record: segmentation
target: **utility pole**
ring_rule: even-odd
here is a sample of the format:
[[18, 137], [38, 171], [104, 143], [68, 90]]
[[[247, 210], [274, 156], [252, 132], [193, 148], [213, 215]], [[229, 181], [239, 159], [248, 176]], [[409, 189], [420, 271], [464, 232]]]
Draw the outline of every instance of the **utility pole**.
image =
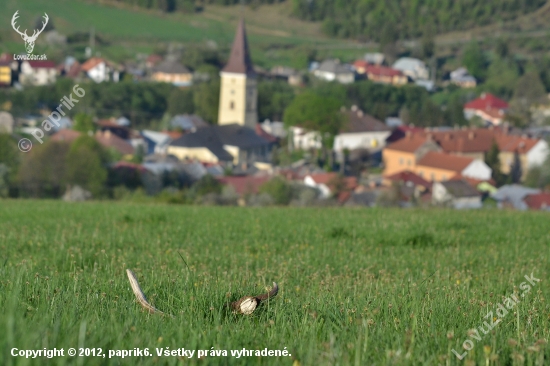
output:
[[90, 41], [90, 47], [92, 54], [93, 54], [95, 46], [95, 27], [92, 26], [90, 30], [90, 38], [89, 43]]

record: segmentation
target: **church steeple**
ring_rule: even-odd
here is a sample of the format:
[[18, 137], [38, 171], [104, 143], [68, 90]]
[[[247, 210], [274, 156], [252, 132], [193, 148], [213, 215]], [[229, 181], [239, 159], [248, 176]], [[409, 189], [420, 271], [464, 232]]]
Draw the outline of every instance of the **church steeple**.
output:
[[224, 72], [235, 73], [250, 75], [254, 75], [254, 70], [250, 55], [244, 20], [241, 18], [239, 22], [228, 63], [222, 71]]
[[255, 128], [258, 121], [257, 104], [258, 91], [257, 90], [257, 80], [253, 65], [251, 60], [246, 31], [243, 18], [238, 25], [229, 60], [227, 64], [220, 74], [221, 80], [220, 100], [218, 122], [220, 125], [229, 124], [237, 124], [251, 128]]

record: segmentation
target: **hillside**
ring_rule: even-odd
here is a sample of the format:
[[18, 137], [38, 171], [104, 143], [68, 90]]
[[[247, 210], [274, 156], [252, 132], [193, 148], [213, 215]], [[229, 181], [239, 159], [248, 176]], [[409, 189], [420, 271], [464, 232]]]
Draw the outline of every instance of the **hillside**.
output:
[[[288, 4], [291, 10], [290, 14], [297, 19], [321, 22], [323, 31], [326, 35], [347, 38], [382, 41], [386, 38], [414, 38], [429, 32], [435, 34], [464, 30], [512, 20], [535, 11], [545, 4], [547, 0], [497, 0], [493, 1], [473, 0], [392, 0], [388, 1], [370, 0], [317, 0], [313, 1], [297, 0], [209, 0], [198, 2], [191, 0], [164, 0], [160, 1], [144, 0], [110, 0], [116, 4], [158, 10], [164, 12], [181, 12], [190, 13], [207, 9], [212, 5], [232, 5], [243, 3], [254, 9], [267, 5], [282, 3]], [[93, 2], [103, 4], [106, 0], [93, 0]], [[430, 21], [426, 22], [426, 17], [430, 17]]]

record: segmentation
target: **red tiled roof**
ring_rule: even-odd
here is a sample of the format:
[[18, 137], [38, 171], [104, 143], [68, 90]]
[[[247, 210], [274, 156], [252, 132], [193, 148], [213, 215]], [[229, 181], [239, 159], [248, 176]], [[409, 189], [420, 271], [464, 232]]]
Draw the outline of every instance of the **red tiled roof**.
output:
[[500, 99], [489, 93], [483, 93], [480, 97], [466, 104], [464, 108], [469, 109], [484, 110], [484, 111], [492, 109], [508, 109], [509, 106], [508, 103]]
[[430, 188], [432, 184], [418, 175], [413, 172], [409, 171], [402, 171], [386, 177], [385, 179], [398, 182], [411, 182], [416, 185], [424, 187], [428, 189]]
[[461, 156], [454, 155], [441, 152], [430, 151], [423, 156], [417, 163], [417, 166], [422, 166], [432, 168], [454, 171], [458, 173], [462, 172], [467, 166], [471, 164], [474, 160], [473, 158]]
[[394, 129], [392, 133], [386, 140], [387, 144], [392, 143], [399, 140], [403, 138], [409, 133], [414, 134], [423, 132], [423, 128], [404, 125], [401, 125]]
[[66, 129], [61, 129], [53, 135], [51, 136], [51, 140], [54, 141], [59, 142], [63, 141], [66, 142], [71, 143], [75, 140], [82, 135], [80, 132], [72, 130]]
[[517, 152], [520, 154], [526, 153], [534, 147], [540, 140], [536, 139], [530, 138], [514, 135], [509, 135], [501, 134], [496, 137], [496, 140], [499, 146], [500, 152]]
[[56, 67], [55, 63], [52, 61], [27, 61], [29, 65], [33, 68], [40, 68], [55, 69]]
[[218, 181], [223, 185], [228, 185], [234, 188], [236, 193], [240, 195], [247, 194], [254, 194], [258, 193], [260, 186], [262, 185], [272, 178], [268, 176], [228, 176], [226, 177], [218, 178]]
[[95, 137], [98, 142], [104, 146], [108, 148], [112, 148], [124, 155], [129, 155], [134, 154], [134, 147], [130, 144], [124, 140], [109, 131], [102, 132], [97, 130]]
[[[320, 173], [308, 174], [313, 180], [316, 184], [324, 184], [330, 187], [330, 186], [339, 175], [336, 173], [333, 172], [329, 173]], [[357, 187], [358, 183], [356, 177], [343, 177], [344, 181], [346, 185], [346, 189], [353, 190]]]
[[409, 133], [405, 137], [392, 143], [385, 148], [389, 150], [394, 150], [406, 152], [413, 153], [419, 148], [429, 140], [427, 138], [419, 134], [413, 134]]
[[104, 59], [96, 57], [93, 57], [89, 59], [81, 65], [81, 69], [86, 72], [90, 71], [92, 69], [101, 63], [106, 62]]
[[403, 76], [404, 74], [399, 70], [394, 69], [389, 67], [374, 65], [369, 65], [365, 68], [365, 72], [368, 74], [372, 74], [380, 76], [387, 76], [392, 77], [399, 76]]
[[[526, 153], [537, 144], [539, 140], [515, 135], [510, 135], [498, 128], [489, 129], [477, 128], [470, 129], [442, 131], [418, 130], [412, 133], [412, 140], [420, 143], [421, 139], [429, 137], [437, 143], [445, 153], [477, 153], [489, 151], [494, 141], [496, 141], [501, 151], [517, 151], [520, 153]], [[412, 152], [418, 148], [413, 142], [406, 140], [410, 137], [404, 137], [386, 148], [397, 150], [401, 147], [401, 151], [405, 151]]]
[[163, 133], [169, 136], [172, 140], [176, 140], [177, 139], [183, 135], [183, 133], [176, 131], [170, 131], [164, 130], [160, 132]]
[[550, 207], [550, 193], [540, 193], [538, 194], [533, 194], [527, 195], [524, 199], [524, 201], [529, 208], [535, 210], [537, 210], [546, 209]]
[[157, 63], [163, 60], [163, 59], [160, 55], [154, 54], [152, 54], [147, 57], [146, 62], [154, 64], [155, 63]]
[[146, 170], [146, 168], [142, 166], [142, 165], [124, 161], [120, 161], [116, 163], [113, 166], [114, 169], [130, 169], [137, 170], [141, 172], [145, 172]]
[[278, 138], [270, 134], [263, 129], [259, 123], [257, 123], [255, 129], [256, 134], [261, 137], [267, 141], [272, 143], [278, 141]]
[[97, 125], [101, 127], [117, 127], [119, 128], [123, 126], [117, 125], [114, 118], [110, 118], [112, 119], [108, 119], [98, 120], [96, 123]]
[[472, 187], [477, 189], [477, 186], [482, 183], [486, 182], [496, 187], [496, 182], [492, 178], [488, 180], [481, 180], [463, 176], [460, 174], [458, 174], [454, 176], [449, 180], [462, 180], [466, 182], [472, 186]]
[[13, 55], [8, 53], [2, 53], [0, 56], [0, 61], [7, 61], [11, 62], [14, 61]]

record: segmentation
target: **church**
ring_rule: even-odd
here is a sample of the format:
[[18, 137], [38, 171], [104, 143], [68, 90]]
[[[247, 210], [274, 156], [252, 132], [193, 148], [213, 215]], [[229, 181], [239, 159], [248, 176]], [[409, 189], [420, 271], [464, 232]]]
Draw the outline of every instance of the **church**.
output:
[[196, 160], [207, 163], [252, 164], [258, 162], [269, 162], [271, 143], [256, 133], [258, 123], [257, 102], [258, 95], [257, 88], [257, 77], [251, 59], [244, 21], [242, 18], [239, 23], [227, 65], [222, 70], [220, 74], [221, 80], [218, 125], [197, 129], [196, 132], [184, 135], [171, 143], [168, 149], [168, 153], [177, 157], [182, 160], [187, 159]]

